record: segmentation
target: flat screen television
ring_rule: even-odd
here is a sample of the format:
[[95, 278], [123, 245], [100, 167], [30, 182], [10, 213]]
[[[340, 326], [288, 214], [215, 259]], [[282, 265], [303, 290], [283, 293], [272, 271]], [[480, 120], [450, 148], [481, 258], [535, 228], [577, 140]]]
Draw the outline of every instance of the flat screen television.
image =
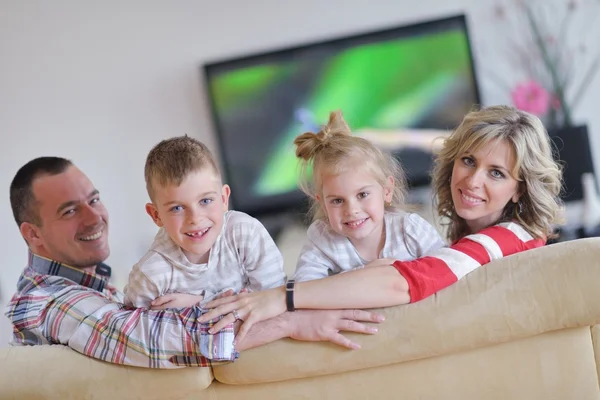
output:
[[434, 139], [449, 133], [479, 101], [479, 97], [465, 15], [459, 15], [442, 19], [232, 59], [204, 65], [209, 101], [223, 161], [224, 178], [231, 188], [231, 201], [234, 208], [258, 217], [302, 209], [306, 203], [305, 195], [297, 189], [298, 163], [294, 152], [293, 139], [305, 131], [317, 132], [332, 110], [341, 110], [354, 134], [364, 136], [396, 155], [401, 161], [412, 187], [429, 184]]

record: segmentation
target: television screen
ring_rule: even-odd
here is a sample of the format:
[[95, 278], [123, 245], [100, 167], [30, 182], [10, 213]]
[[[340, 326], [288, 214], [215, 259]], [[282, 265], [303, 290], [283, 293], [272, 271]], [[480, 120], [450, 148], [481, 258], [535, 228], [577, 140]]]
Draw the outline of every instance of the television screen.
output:
[[293, 142], [296, 136], [307, 131], [317, 132], [333, 110], [341, 110], [354, 135], [362, 135], [397, 156], [406, 172], [412, 186], [428, 184], [432, 160], [432, 149], [436, 138], [447, 135], [479, 101], [465, 16], [449, 18], [344, 38], [210, 64], [204, 67], [214, 122], [221, 149], [226, 182], [231, 186], [233, 208], [258, 216], [299, 208], [305, 201], [297, 186], [299, 172]]

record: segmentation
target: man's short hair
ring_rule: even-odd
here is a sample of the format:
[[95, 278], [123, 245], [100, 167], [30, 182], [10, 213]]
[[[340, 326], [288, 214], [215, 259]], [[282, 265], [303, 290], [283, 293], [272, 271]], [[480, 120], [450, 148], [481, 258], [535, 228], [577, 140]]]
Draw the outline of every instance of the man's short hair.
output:
[[40, 157], [30, 161], [19, 169], [12, 181], [10, 187], [10, 199], [13, 215], [18, 226], [25, 222], [32, 223], [41, 227], [41, 220], [36, 206], [37, 200], [34, 195], [32, 187], [34, 180], [40, 177], [48, 175], [57, 175], [62, 173], [68, 168], [73, 165], [71, 161], [67, 159], [59, 157]]
[[145, 178], [147, 191], [151, 199], [153, 199], [153, 185], [158, 185], [163, 186], [174, 185], [179, 186], [190, 173], [196, 172], [208, 166], [220, 177], [220, 173], [216, 161], [207, 146], [198, 140], [186, 135], [163, 140], [154, 147], [150, 152], [147, 157], [145, 165]]

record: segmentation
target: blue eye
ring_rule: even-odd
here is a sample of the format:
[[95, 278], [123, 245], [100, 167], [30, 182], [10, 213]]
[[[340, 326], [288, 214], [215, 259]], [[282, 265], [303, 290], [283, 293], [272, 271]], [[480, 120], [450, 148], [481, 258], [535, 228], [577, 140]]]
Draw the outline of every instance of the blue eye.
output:
[[470, 157], [464, 157], [461, 159], [463, 163], [464, 164], [468, 166], [474, 166], [475, 164], [474, 160]]
[[209, 198], [205, 198], [207, 199], [203, 199], [199, 202], [203, 205], [207, 205], [212, 203], [213, 201], [213, 199]]
[[500, 171], [496, 169], [495, 169], [490, 172], [490, 173], [493, 178], [497, 179], [501, 179], [505, 177], [505, 175]]
[[343, 203], [343, 200], [338, 198], [331, 200], [331, 204], [338, 205]]
[[168, 211], [173, 212], [178, 212], [183, 210], [183, 207], [179, 205], [173, 207]]
[[367, 192], [361, 192], [360, 193], [359, 192], [357, 196], [359, 199], [363, 199], [367, 197], [368, 197], [369, 193]]

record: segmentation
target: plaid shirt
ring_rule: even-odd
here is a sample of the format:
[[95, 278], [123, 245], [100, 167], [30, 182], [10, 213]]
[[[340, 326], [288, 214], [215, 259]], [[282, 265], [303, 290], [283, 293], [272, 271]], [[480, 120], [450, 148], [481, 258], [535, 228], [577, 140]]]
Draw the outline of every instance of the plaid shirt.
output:
[[112, 363], [153, 368], [173, 368], [185, 366], [207, 366], [216, 361], [234, 361], [238, 355], [233, 344], [234, 334], [232, 324], [214, 336], [209, 334], [208, 330], [216, 320], [201, 325], [196, 320], [205, 312], [197, 307], [174, 310], [153, 311], [142, 308], [129, 308], [114, 300], [122, 299], [122, 295], [107, 284], [108, 277], [84, 272], [80, 270], [30, 253], [29, 262], [18, 282], [18, 290], [7, 306], [6, 315], [13, 324], [13, 345], [29, 345], [60, 344], [68, 346], [84, 355]]

